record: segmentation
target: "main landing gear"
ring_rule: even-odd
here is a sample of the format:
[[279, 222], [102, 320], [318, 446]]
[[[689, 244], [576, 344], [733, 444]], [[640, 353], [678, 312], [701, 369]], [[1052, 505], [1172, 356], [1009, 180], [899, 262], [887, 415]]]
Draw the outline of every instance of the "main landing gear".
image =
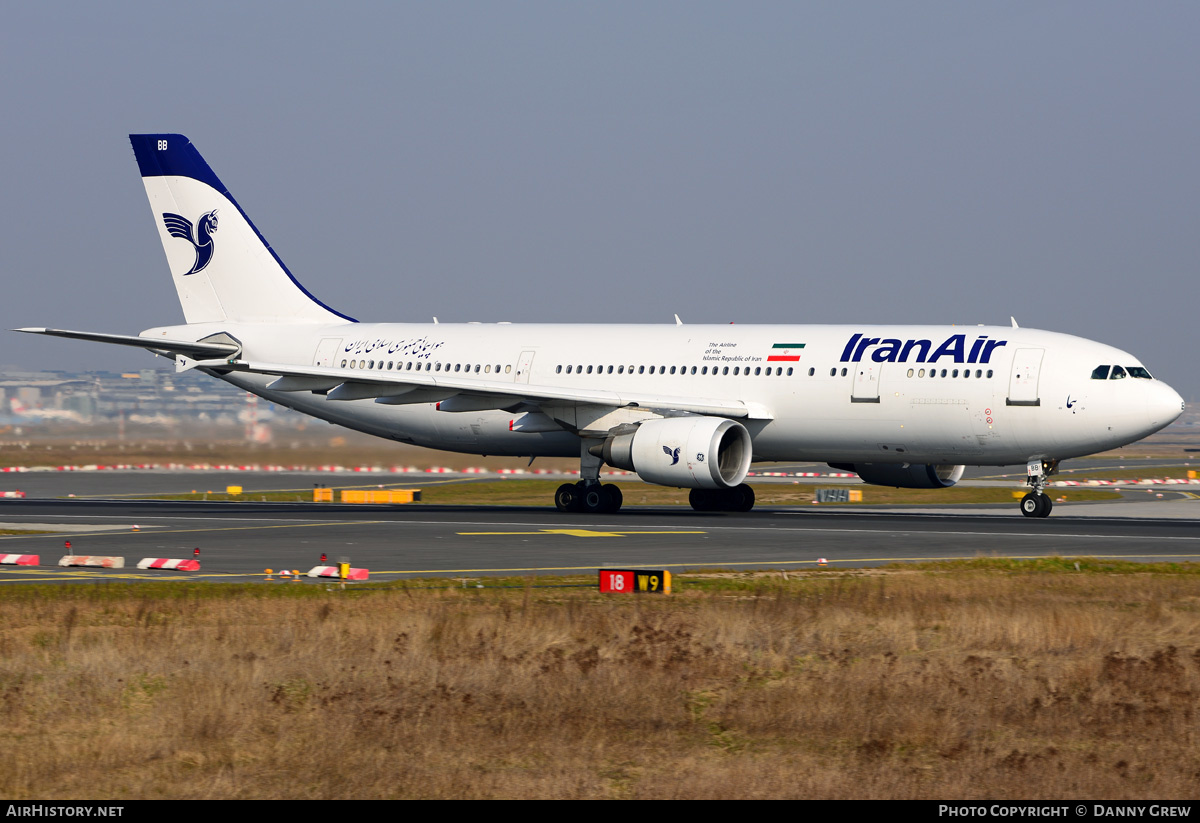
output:
[[1056, 472], [1058, 467], [1058, 460], [1043, 461], [1039, 459], [1027, 462], [1027, 481], [1032, 490], [1022, 498], [1019, 505], [1023, 516], [1047, 518], [1053, 509], [1053, 501], [1045, 492], [1046, 478]]
[[614, 484], [601, 484], [599, 477], [602, 459], [588, 451], [589, 441], [583, 441], [581, 448], [581, 480], [573, 484], [563, 484], [555, 491], [555, 504], [557, 509], [564, 512], [613, 513], [619, 510], [623, 501], [623, 496], [619, 487]]
[[619, 487], [614, 484], [600, 484], [598, 481], [590, 484], [584, 481], [571, 484], [562, 484], [555, 492], [555, 503], [558, 510], [565, 512], [612, 513], [619, 510], [623, 501], [623, 496]]
[[700, 512], [748, 512], [752, 509], [755, 502], [755, 494], [752, 488], [745, 483], [735, 487], [722, 489], [692, 489], [689, 495], [689, 501], [693, 509]]

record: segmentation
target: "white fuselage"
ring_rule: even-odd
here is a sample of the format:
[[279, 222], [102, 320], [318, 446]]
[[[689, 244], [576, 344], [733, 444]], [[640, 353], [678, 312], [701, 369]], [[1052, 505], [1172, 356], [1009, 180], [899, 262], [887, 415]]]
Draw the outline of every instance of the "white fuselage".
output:
[[[1064, 334], [1012, 327], [956, 326], [841, 326], [420, 324], [259, 325], [224, 323], [149, 330], [143, 336], [199, 338], [222, 331], [241, 342], [245, 359], [381, 373], [411, 373], [566, 388], [743, 402], [754, 412], [742, 421], [753, 437], [753, 460], [1000, 465], [1076, 457], [1128, 444], [1160, 429], [1179, 417], [1183, 402], [1173, 389], [1151, 376], [1097, 379], [1092, 376], [1099, 366], [1122, 366], [1122, 371], [1146, 374], [1137, 358], [1111, 346]], [[233, 384], [304, 413], [372, 434], [432, 448], [491, 455], [578, 456], [584, 423], [574, 408], [548, 409], [564, 431], [511, 431], [510, 426], [523, 410], [441, 411], [434, 402], [392, 406], [371, 399], [333, 400], [318, 392], [268, 390], [269, 375], [214, 372]]]

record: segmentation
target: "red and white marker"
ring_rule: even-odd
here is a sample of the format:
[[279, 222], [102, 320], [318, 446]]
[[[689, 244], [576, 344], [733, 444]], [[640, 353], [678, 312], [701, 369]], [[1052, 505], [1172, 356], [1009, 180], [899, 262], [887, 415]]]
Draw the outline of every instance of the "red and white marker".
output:
[[108, 568], [124, 568], [125, 564], [125, 557], [101, 556], [86, 556], [66, 555], [60, 559], [58, 566], [94, 566]]
[[825, 566], [829, 563], [828, 562], [826, 558], [818, 558], [817, 563], [820, 566]]
[[[311, 578], [340, 578], [339, 570], [337, 566], [314, 566], [306, 575]], [[367, 580], [369, 576], [369, 570], [365, 569], [350, 568], [348, 574], [345, 579], [353, 581], [360, 580]]]
[[11, 565], [34, 566], [40, 565], [40, 559], [38, 555], [1, 554], [0, 557], [0, 564]]
[[143, 558], [136, 566], [140, 569], [169, 569], [191, 571], [196, 571], [200, 569], [200, 564], [198, 560], [192, 559]]

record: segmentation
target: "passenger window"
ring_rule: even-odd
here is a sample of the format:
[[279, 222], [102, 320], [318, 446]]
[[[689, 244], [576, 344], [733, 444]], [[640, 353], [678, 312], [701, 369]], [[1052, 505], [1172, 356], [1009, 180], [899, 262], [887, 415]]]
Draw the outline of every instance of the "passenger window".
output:
[[347, 362], [344, 358], [341, 362], [341, 366], [342, 368], [346, 368], [347, 366]]
[[592, 374], [593, 370], [593, 366], [589, 365], [588, 367], [587, 365], [587, 374]]
[[815, 368], [810, 368], [808, 374], [810, 376], [814, 376], [815, 374]]
[[670, 369], [670, 374], [674, 375], [676, 372], [676, 367], [674, 366], [673, 365]]
[[1094, 369], [1091, 375], [1091, 379], [1104, 380], [1108, 378], [1110, 367], [1109, 365], [1101, 365]]
[[831, 377], [836, 376], [836, 368], [831, 368], [830, 371], [830, 375]]
[[725, 366], [727, 367], [723, 367], [722, 371], [722, 375], [728, 375], [729, 371], [729, 367]]
[[993, 370], [989, 369], [987, 372], [987, 377], [992, 379], [993, 375]]
[[1126, 373], [1124, 369], [1119, 366], [1113, 366], [1111, 374], [1109, 379], [1111, 380], [1122, 379], [1126, 377]]
[[907, 372], [907, 377], [912, 378], [914, 375], [914, 370], [912, 369], [908, 369]]
[[921, 378], [925, 377], [925, 369], [920, 369], [917, 375], [920, 379]]
[[759, 376], [761, 371], [761, 367], [756, 367], [755, 370], [755, 376]]
[[506, 374], [511, 373], [511, 364], [505, 366], [505, 372]]
[[788, 367], [787, 372], [788, 377], [793, 375], [793, 367]]
[[847, 374], [847, 369], [842, 367], [841, 372], [841, 376], [845, 377]]

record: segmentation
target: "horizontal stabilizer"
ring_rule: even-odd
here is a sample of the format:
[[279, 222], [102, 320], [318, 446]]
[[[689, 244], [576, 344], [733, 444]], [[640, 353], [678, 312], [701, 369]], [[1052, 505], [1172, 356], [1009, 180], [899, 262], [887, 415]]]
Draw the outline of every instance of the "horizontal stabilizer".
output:
[[69, 330], [30, 327], [13, 330], [18, 332], [45, 335], [96, 342], [139, 347], [154, 351], [181, 355], [194, 359], [217, 359], [235, 356], [240, 352], [240, 346], [228, 343], [212, 343], [185, 341]]

